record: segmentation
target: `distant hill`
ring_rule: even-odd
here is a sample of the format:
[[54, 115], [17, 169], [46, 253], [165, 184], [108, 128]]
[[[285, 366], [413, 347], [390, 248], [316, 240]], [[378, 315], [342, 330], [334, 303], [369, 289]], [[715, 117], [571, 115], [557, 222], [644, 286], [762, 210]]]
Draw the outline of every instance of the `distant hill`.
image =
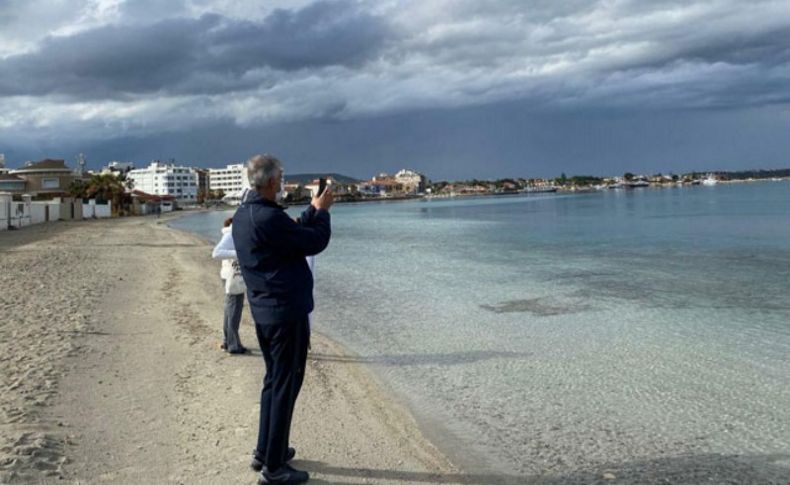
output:
[[361, 182], [359, 179], [335, 173], [306, 173], [304, 174], [286, 174], [286, 183], [296, 183], [304, 185], [311, 182], [316, 179], [323, 177], [327, 178], [331, 178], [342, 184], [352, 184]]

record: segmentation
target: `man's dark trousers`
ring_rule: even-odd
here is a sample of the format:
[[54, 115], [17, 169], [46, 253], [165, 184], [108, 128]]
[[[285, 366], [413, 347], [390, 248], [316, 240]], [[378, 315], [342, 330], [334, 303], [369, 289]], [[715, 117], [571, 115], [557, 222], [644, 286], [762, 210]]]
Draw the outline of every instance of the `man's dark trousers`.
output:
[[292, 417], [295, 403], [303, 382], [310, 335], [308, 315], [304, 317], [277, 324], [255, 325], [257, 336], [266, 366], [266, 373], [261, 394], [259, 431], [256, 451], [264, 458], [268, 469], [274, 471], [284, 463], [288, 445]]

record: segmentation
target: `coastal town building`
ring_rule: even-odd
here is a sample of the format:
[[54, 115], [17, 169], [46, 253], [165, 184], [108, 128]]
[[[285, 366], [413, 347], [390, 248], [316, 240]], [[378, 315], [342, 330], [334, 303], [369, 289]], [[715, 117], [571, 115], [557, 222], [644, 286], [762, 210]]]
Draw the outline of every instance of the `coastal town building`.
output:
[[110, 161], [107, 166], [102, 168], [101, 173], [106, 174], [110, 173], [113, 174], [125, 174], [130, 171], [135, 169], [134, 162]]
[[678, 176], [673, 177], [672, 175], [657, 174], [652, 176], [648, 177], [648, 181], [652, 184], [672, 184]]
[[145, 215], [149, 214], [170, 212], [175, 209], [176, 198], [171, 195], [157, 195], [144, 192], [140, 190], [135, 189], [130, 192], [133, 207], [132, 212], [137, 215]]
[[0, 192], [3, 192], [13, 194], [20, 194], [25, 193], [26, 185], [26, 180], [16, 175], [0, 172]]
[[425, 193], [427, 179], [426, 176], [413, 170], [407, 169], [403, 169], [395, 174], [394, 178], [396, 182], [402, 185], [404, 192], [419, 193]]
[[208, 169], [200, 168], [193, 168], [197, 174], [198, 178], [198, 200], [201, 204], [207, 196], [210, 189], [210, 177]]
[[286, 200], [301, 200], [308, 199], [312, 197], [312, 191], [306, 187], [298, 183], [286, 183], [284, 187], [285, 192], [286, 196]]
[[66, 196], [68, 192], [70, 185], [76, 180], [83, 178], [66, 165], [65, 161], [61, 159], [46, 159], [36, 162], [28, 161], [23, 167], [16, 169], [10, 170], [9, 174], [17, 177], [25, 181], [24, 193], [29, 194], [36, 198]]
[[361, 194], [386, 197], [403, 191], [403, 184], [397, 181], [395, 177], [386, 173], [381, 173], [371, 178], [371, 180], [358, 184], [357, 189]]
[[[343, 196], [348, 195], [356, 191], [356, 186], [354, 185], [345, 184], [341, 183], [332, 177], [327, 177], [326, 181], [327, 185], [332, 191], [334, 196]], [[317, 195], [320, 185], [320, 179], [315, 179], [303, 187], [310, 192], [310, 196], [313, 197]]]
[[164, 196], [173, 196], [179, 203], [184, 204], [197, 203], [198, 175], [193, 168], [182, 166], [178, 166], [173, 163], [165, 163], [155, 160], [146, 168], [130, 170], [126, 176], [133, 181], [135, 189], [150, 194]]
[[227, 195], [240, 193], [246, 188], [250, 188], [247, 172], [247, 167], [243, 164], [231, 164], [222, 169], [209, 168], [209, 189], [213, 191], [222, 191]]

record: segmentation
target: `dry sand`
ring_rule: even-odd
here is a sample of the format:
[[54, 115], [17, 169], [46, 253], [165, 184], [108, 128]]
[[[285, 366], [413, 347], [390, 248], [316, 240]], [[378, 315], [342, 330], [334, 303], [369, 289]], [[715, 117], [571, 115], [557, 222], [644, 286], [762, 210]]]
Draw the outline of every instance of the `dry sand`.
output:
[[[223, 295], [218, 276], [219, 263], [210, 259], [210, 247], [195, 236], [168, 229], [161, 220], [135, 218], [48, 224], [0, 234], [0, 383], [4, 390], [0, 399], [0, 483], [255, 483], [257, 476], [247, 465], [256, 438], [260, 384], [264, 370], [246, 305], [241, 335], [244, 344], [255, 351], [249, 356], [230, 356], [219, 350]], [[461, 474], [424, 438], [410, 414], [390, 397], [368, 370], [348, 360], [340, 347], [320, 335], [313, 335], [313, 351], [294, 420], [292, 444], [298, 448], [294, 465], [311, 471], [311, 483], [492, 483], [503, 478]]]

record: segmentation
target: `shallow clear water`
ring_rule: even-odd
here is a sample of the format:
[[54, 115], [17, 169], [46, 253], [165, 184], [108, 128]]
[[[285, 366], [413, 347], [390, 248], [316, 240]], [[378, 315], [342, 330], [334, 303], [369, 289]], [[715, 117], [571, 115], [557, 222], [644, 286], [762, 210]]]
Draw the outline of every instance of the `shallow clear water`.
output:
[[[403, 397], [433, 437], [455, 459], [471, 467], [496, 468], [516, 474], [557, 474], [677, 456], [790, 454], [790, 182], [762, 183], [609, 192], [579, 195], [550, 195], [334, 206], [332, 244], [317, 260], [315, 328], [343, 343]], [[188, 216], [172, 224], [215, 239], [226, 212]]]

